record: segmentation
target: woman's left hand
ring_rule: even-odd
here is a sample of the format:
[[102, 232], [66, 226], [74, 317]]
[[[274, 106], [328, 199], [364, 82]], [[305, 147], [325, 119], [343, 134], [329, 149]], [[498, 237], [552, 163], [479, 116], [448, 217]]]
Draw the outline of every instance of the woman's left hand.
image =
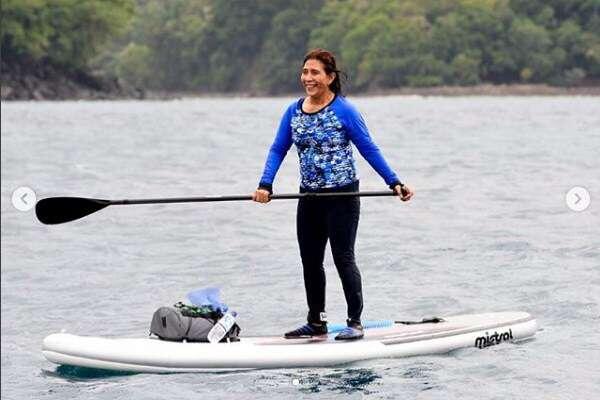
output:
[[402, 185], [402, 186], [398, 184], [398, 185], [395, 186], [393, 190], [396, 195], [400, 197], [400, 200], [404, 201], [408, 201], [413, 197], [414, 193], [414, 192], [411, 188], [406, 185]]

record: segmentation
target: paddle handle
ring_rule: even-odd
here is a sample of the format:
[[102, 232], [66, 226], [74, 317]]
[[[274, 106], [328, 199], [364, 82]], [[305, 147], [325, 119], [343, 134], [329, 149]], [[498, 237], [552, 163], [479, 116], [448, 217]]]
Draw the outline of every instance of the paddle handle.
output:
[[[228, 201], [247, 201], [253, 199], [251, 195], [234, 195], [232, 196], [216, 196], [196, 197], [174, 198], [140, 199], [135, 199], [113, 200], [109, 201], [109, 205], [129, 205], [150, 204], [173, 203], [217, 202]], [[362, 192], [330, 192], [324, 193], [320, 192], [316, 193], [312, 192], [288, 194], [275, 194], [270, 196], [271, 200], [286, 199], [315, 198], [320, 197], [370, 197], [393, 196], [396, 194], [391, 191], [364, 191]]]

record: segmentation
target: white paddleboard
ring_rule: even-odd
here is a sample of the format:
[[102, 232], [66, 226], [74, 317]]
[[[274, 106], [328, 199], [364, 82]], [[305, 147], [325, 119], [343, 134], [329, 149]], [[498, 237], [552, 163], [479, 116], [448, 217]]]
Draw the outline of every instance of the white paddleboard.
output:
[[483, 348], [504, 342], [518, 341], [533, 336], [537, 329], [536, 320], [527, 312], [500, 312], [492, 313], [443, 317], [441, 322], [418, 323], [414, 324], [396, 323], [389, 327], [365, 329], [364, 339], [350, 342], [334, 340], [335, 334], [307, 339], [286, 339], [282, 337], [242, 337], [239, 342], [225, 343], [202, 343], [170, 342], [152, 338], [112, 338], [81, 336], [65, 333], [52, 334], [44, 338], [42, 352], [46, 359], [57, 364], [122, 371], [159, 373], [166, 372], [198, 372], [224, 370], [330, 366], [377, 358], [404, 357], [420, 355], [445, 353], [459, 348], [472, 347]]

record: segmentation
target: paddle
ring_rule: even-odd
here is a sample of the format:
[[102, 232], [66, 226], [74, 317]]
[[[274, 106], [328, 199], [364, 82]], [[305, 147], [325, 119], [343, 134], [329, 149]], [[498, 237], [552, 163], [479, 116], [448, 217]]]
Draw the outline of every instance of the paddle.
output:
[[[68, 222], [79, 219], [112, 205], [160, 204], [167, 203], [215, 202], [224, 201], [237, 201], [252, 200], [252, 195], [236, 195], [232, 196], [195, 197], [181, 198], [166, 198], [150, 199], [110, 200], [74, 197], [54, 197], [42, 199], [36, 203], [36, 214], [39, 221], [45, 224], [58, 224]], [[366, 192], [346, 192], [281, 194], [271, 195], [270, 198], [274, 200], [281, 199], [293, 199], [319, 197], [368, 197], [393, 196], [395, 192], [389, 191], [368, 191]]]

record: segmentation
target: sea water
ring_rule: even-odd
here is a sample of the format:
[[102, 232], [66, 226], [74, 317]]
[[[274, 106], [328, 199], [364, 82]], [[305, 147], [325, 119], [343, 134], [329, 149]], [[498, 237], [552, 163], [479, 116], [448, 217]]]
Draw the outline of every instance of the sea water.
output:
[[[368, 361], [328, 368], [310, 368], [195, 374], [123, 374], [53, 365], [40, 354], [44, 336], [64, 330], [70, 333], [114, 337], [145, 337], [155, 308], [182, 300], [191, 289], [219, 285], [223, 301], [236, 311], [243, 335], [281, 334], [303, 323], [306, 315], [305, 297], [295, 233], [296, 201], [280, 200], [264, 205], [249, 202], [113, 206], [77, 221], [55, 226], [40, 225], [32, 211], [22, 212], [14, 208], [10, 198], [17, 187], [29, 186], [38, 197], [73, 196], [114, 199], [250, 194], [256, 187], [281, 114], [294, 98], [211, 98], [162, 101], [46, 102], [1, 103], [1, 152], [2, 202], [1, 237], [1, 399], [95, 399], [270, 398], [498, 399], [513, 398], [578, 399], [595, 397], [600, 390], [600, 103], [599, 97], [349, 97], [361, 112], [388, 162], [417, 194], [408, 204], [393, 198], [363, 198], [356, 250], [363, 281], [365, 319], [410, 319], [466, 313], [521, 310], [536, 316], [540, 329], [533, 340], [517, 344], [505, 343], [483, 349], [469, 348], [442, 355]], [[332, 322], [343, 322], [347, 315], [343, 293], [329, 251], [326, 258], [328, 314]], [[298, 191], [298, 160], [292, 148], [274, 182], [277, 194]], [[362, 190], [386, 190], [384, 182], [356, 152]], [[592, 200], [586, 211], [574, 212], [565, 204], [566, 193], [575, 185], [586, 188]]]

